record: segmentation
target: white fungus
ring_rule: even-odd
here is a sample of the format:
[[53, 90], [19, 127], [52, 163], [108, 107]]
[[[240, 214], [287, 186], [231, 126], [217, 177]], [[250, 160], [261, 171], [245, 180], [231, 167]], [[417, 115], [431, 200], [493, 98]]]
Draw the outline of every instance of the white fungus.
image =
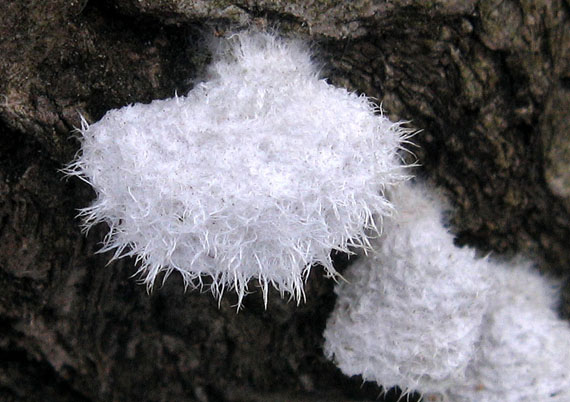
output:
[[445, 391], [449, 384], [461, 382], [466, 368], [475, 352], [475, 345], [480, 335], [482, 321], [488, 305], [487, 295], [491, 286], [486, 261], [474, 259], [474, 250], [456, 248], [453, 243], [453, 237], [441, 222], [442, 203], [431, 193], [419, 186], [403, 185], [391, 192], [397, 212], [393, 219], [386, 219], [382, 236], [373, 241], [374, 254], [359, 259], [343, 274], [348, 282], [340, 282], [335, 289], [338, 297], [334, 311], [328, 321], [325, 333], [325, 352], [346, 375], [361, 375], [365, 381], [374, 381], [388, 388], [398, 386], [403, 389], [431, 393]]
[[558, 286], [552, 281], [543, 277], [527, 263], [522, 262], [515, 265], [506, 264], [493, 271], [493, 280], [497, 290], [490, 301], [490, 308], [482, 328], [482, 336], [478, 344], [477, 352], [466, 373], [466, 381], [448, 390], [449, 400], [461, 402], [499, 402], [570, 401], [570, 326], [567, 322], [558, 318], [555, 308], [558, 300]]
[[373, 242], [374, 253], [355, 262], [346, 273], [347, 283], [338, 283], [336, 290], [338, 299], [325, 331], [324, 353], [347, 375], [361, 375], [365, 381], [374, 381], [386, 387], [398, 386], [408, 391], [415, 391], [447, 401], [480, 402], [523, 401], [570, 401], [570, 328], [567, 322], [558, 318], [555, 311], [557, 288], [532, 268], [530, 263], [520, 260], [504, 263], [476, 257], [472, 249], [455, 247], [452, 236], [442, 223], [443, 204], [433, 193], [418, 185], [405, 184], [390, 192], [398, 214], [386, 220], [382, 236]]
[[109, 227], [102, 251], [115, 250], [114, 258], [135, 255], [146, 284], [150, 287], [160, 273], [180, 272], [187, 286], [201, 286], [204, 276], [211, 277], [211, 291], [220, 298], [225, 288], [235, 288], [241, 302], [251, 278], [257, 278], [266, 300], [269, 283], [299, 300], [303, 297], [303, 285], [312, 264], [322, 264], [330, 275], [335, 274], [329, 255], [332, 249], [348, 251], [349, 247], [366, 247], [365, 232], [376, 228], [374, 220], [390, 214], [393, 208], [383, 195], [384, 188], [404, 179], [396, 152], [409, 131], [381, 115], [379, 108], [367, 98], [330, 85], [318, 77], [318, 69], [304, 44], [262, 33], [240, 33], [232, 36], [219, 46], [209, 70], [208, 81], [197, 84], [186, 96], [132, 105], [110, 111], [96, 124], [82, 126], [81, 153], [67, 168], [68, 174], [80, 176], [93, 187], [97, 195], [92, 205], [82, 210], [85, 228], [104, 221]]

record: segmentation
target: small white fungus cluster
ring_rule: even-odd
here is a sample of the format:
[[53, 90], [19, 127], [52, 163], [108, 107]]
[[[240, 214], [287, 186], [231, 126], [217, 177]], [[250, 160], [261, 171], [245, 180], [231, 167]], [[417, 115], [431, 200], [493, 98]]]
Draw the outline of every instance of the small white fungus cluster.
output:
[[558, 319], [554, 310], [556, 289], [526, 263], [509, 264], [476, 258], [473, 249], [455, 247], [451, 235], [442, 223], [443, 203], [432, 193], [421, 186], [403, 185], [393, 190], [392, 199], [399, 214], [386, 220], [382, 236], [373, 242], [374, 255], [360, 258], [346, 273], [347, 282], [336, 285], [337, 303], [325, 329], [325, 352], [346, 375], [361, 375], [365, 381], [374, 381], [386, 387], [398, 386], [406, 390], [442, 396], [444, 400], [473, 402], [498, 401], [570, 401], [570, 328], [566, 322]]
[[350, 375], [362, 374], [364, 380], [371, 380], [387, 387], [398, 386], [404, 389], [419, 390], [423, 392], [442, 392], [451, 383], [461, 382], [466, 368], [475, 352], [475, 344], [480, 336], [482, 321], [488, 307], [489, 275], [485, 261], [474, 259], [474, 250], [454, 248], [452, 235], [442, 226], [438, 199], [421, 187], [400, 186], [393, 194], [393, 201], [398, 211], [394, 219], [385, 220], [383, 236], [373, 242], [374, 254], [369, 257], [362, 257], [351, 266], [345, 275], [347, 282], [339, 284], [336, 289], [338, 296], [335, 310], [328, 322], [325, 334], [325, 353], [334, 359], [343, 372]]
[[482, 336], [477, 346], [477, 352], [466, 372], [466, 381], [448, 390], [449, 400], [461, 402], [477, 402], [496, 401], [517, 402], [554, 401], [565, 402], [570, 401], [570, 328], [567, 322], [558, 318], [555, 310], [558, 300], [558, 286], [549, 280], [540, 276], [527, 262], [515, 265], [503, 265], [493, 271], [493, 280], [496, 290], [489, 302], [490, 308], [482, 328]]
[[322, 264], [330, 275], [335, 272], [329, 255], [332, 249], [348, 251], [349, 247], [365, 247], [365, 231], [376, 228], [374, 220], [391, 213], [392, 207], [383, 195], [384, 188], [404, 179], [397, 155], [401, 142], [409, 132], [381, 115], [379, 108], [367, 98], [330, 85], [318, 78], [318, 71], [306, 47], [300, 43], [261, 33], [235, 34], [219, 47], [209, 71], [209, 81], [197, 84], [187, 96], [132, 105], [110, 111], [97, 124], [82, 126], [81, 153], [68, 168], [68, 174], [80, 176], [94, 188], [98, 198], [81, 212], [86, 229], [99, 222], [106, 222], [110, 228], [102, 251], [115, 250], [114, 258], [136, 256], [146, 283], [151, 287], [159, 273], [180, 272], [187, 286], [201, 285], [204, 275], [212, 278], [211, 292], [220, 297], [225, 288], [235, 288], [241, 300], [251, 278], [257, 278], [266, 298], [269, 283], [299, 300], [303, 294], [303, 283], [312, 264]]

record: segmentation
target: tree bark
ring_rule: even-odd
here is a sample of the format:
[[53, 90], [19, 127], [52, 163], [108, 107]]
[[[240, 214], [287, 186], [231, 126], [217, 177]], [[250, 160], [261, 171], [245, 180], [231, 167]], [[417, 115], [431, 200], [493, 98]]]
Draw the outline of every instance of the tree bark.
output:
[[[413, 139], [420, 146], [412, 149], [422, 166], [414, 172], [444, 189], [457, 211], [452, 220], [459, 242], [499, 255], [526, 254], [535, 260], [542, 271], [561, 276], [569, 273], [570, 133], [570, 4], [567, 0], [373, 1], [338, 2], [141, 0], [72, 1], [16, 0], [0, 4], [0, 231], [0, 400], [84, 401], [132, 400], [165, 401], [317, 401], [376, 400], [382, 388], [343, 376], [322, 354], [322, 331], [335, 302], [334, 283], [315, 266], [306, 286], [306, 302], [296, 305], [271, 292], [266, 311], [259, 291], [245, 298], [244, 309], [236, 313], [236, 298], [228, 293], [219, 305], [210, 295], [184, 291], [181, 281], [172, 277], [150, 295], [130, 277], [137, 271], [133, 260], [125, 259], [106, 265], [110, 255], [95, 253], [107, 228], [102, 225], [83, 236], [75, 213], [95, 196], [89, 187], [78, 180], [64, 180], [58, 169], [71, 160], [79, 147], [72, 130], [80, 125], [80, 114], [94, 123], [109, 109], [188, 92], [210, 58], [202, 38], [251, 26], [277, 28], [285, 35], [310, 40], [330, 82], [378, 99], [393, 120], [409, 120], [411, 126], [424, 130]], [[566, 287], [560, 314], [570, 317], [570, 288]], [[340, 270], [348, 263], [346, 255], [334, 256]], [[399, 397], [398, 391], [389, 392], [387, 399]]]

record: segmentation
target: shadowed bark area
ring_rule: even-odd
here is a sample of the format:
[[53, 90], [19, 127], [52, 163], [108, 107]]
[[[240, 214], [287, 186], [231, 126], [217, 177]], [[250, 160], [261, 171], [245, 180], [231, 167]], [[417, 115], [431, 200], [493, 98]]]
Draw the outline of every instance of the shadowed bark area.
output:
[[[88, 205], [95, 194], [80, 180], [64, 180], [58, 171], [79, 149], [71, 130], [80, 125], [79, 113], [92, 123], [113, 107], [186, 93], [209, 60], [202, 37], [248, 26], [277, 27], [285, 34], [312, 41], [324, 74], [332, 83], [377, 98], [392, 119], [404, 119], [423, 131], [414, 138], [420, 147], [412, 149], [422, 166], [416, 173], [443, 187], [458, 211], [452, 220], [460, 243], [475, 246], [483, 253], [524, 253], [535, 259], [542, 270], [561, 276], [569, 272], [570, 205], [569, 132], [570, 88], [570, 4], [566, 0], [395, 1], [315, 2], [147, 0], [65, 1], [16, 0], [0, 4], [0, 163], [0, 399], [10, 401], [186, 400], [191, 401], [322, 401], [377, 400], [382, 388], [346, 377], [322, 356], [322, 332], [334, 302], [333, 283], [315, 266], [306, 286], [306, 302], [296, 305], [272, 291], [265, 311], [260, 291], [246, 297], [243, 310], [236, 314], [234, 295], [227, 294], [219, 305], [210, 295], [184, 291], [181, 280], [173, 276], [150, 294], [131, 277], [136, 271], [134, 261], [126, 259], [106, 265], [110, 255], [95, 254], [107, 229], [102, 225], [82, 236], [75, 209]], [[570, 288], [563, 293], [562, 314], [570, 315]], [[379, 400], [395, 400], [401, 395], [393, 390]], [[348, 263], [346, 256], [335, 256], [340, 270]]]

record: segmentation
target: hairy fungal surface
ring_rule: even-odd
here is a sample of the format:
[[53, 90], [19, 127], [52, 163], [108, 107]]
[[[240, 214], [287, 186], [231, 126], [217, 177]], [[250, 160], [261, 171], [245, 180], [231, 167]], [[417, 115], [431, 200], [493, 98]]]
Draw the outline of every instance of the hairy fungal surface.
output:
[[373, 242], [374, 252], [369, 258], [361, 257], [346, 273], [347, 282], [337, 284], [337, 303], [325, 329], [325, 353], [346, 375], [362, 375], [363, 379], [388, 387], [397, 386], [432, 396], [437, 400], [475, 402], [528, 401], [570, 401], [570, 328], [567, 322], [558, 318], [555, 311], [557, 296], [556, 285], [539, 274], [528, 261], [499, 262], [475, 256], [474, 249], [455, 247], [451, 235], [441, 221], [446, 207], [433, 191], [429, 191], [422, 186], [405, 184], [390, 192], [398, 214], [386, 220], [384, 234]]
[[312, 264], [322, 264], [331, 276], [335, 272], [329, 255], [332, 249], [348, 251], [351, 247], [366, 247], [365, 233], [392, 212], [392, 206], [383, 194], [385, 187], [404, 180], [397, 151], [410, 132], [382, 116], [378, 107], [367, 98], [330, 85], [318, 77], [318, 70], [305, 46], [301, 42], [281, 39], [271, 34], [246, 32], [234, 35], [218, 43], [207, 81], [198, 84], [184, 97], [132, 105], [109, 111], [98, 123], [81, 127], [81, 153], [68, 167], [67, 174], [80, 176], [93, 187], [97, 194], [96, 200], [81, 212], [86, 229], [99, 222], [107, 222], [109, 229], [102, 251], [115, 250], [114, 258], [136, 256], [145, 282], [151, 287], [160, 273], [180, 272], [187, 286], [202, 286], [204, 276], [211, 277], [211, 291], [219, 298], [226, 288], [234, 288], [241, 299], [247, 291], [249, 279], [257, 278], [266, 300], [269, 283], [298, 300], [303, 297], [303, 285]]
[[444, 392], [449, 384], [460, 382], [476, 348], [484, 315], [488, 306], [487, 295], [491, 287], [487, 264], [484, 260], [475, 260], [474, 250], [456, 248], [453, 243], [453, 237], [442, 224], [442, 204], [434, 194], [419, 186], [403, 185], [393, 191], [393, 202], [399, 213], [392, 219], [386, 220], [384, 234], [373, 242], [374, 252], [370, 257], [361, 257], [345, 274], [347, 281], [339, 283], [336, 288], [338, 299], [325, 331], [325, 354], [336, 362], [337, 366], [347, 375], [362, 375], [365, 381], [374, 381], [388, 388], [398, 386], [405, 390], [414, 390], [424, 393]]
[[521, 262], [515, 265], [505, 265], [495, 271], [493, 277], [497, 290], [490, 301], [490, 308], [482, 329], [482, 336], [478, 344], [477, 352], [466, 373], [466, 380], [449, 389], [449, 400], [461, 402], [496, 402], [570, 401], [570, 327], [567, 321], [558, 318], [556, 310], [560, 285], [542, 276], [528, 263]]

